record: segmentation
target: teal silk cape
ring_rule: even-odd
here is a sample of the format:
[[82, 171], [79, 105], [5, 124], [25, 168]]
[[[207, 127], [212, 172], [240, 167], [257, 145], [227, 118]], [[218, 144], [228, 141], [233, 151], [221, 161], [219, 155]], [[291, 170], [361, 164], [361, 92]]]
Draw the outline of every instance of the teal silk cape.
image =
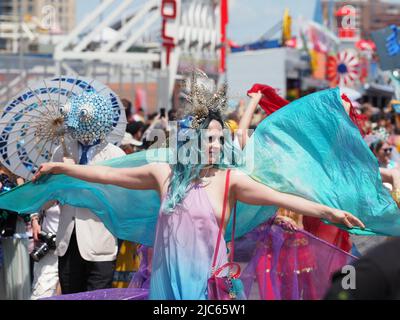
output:
[[[396, 236], [400, 235], [400, 212], [387, 189], [383, 186], [377, 161], [343, 107], [339, 89], [335, 88], [318, 92], [299, 99], [272, 114], [260, 123], [245, 148], [244, 156], [247, 157], [245, 166], [237, 168], [254, 179], [276, 190], [301, 196], [319, 203], [351, 212], [363, 221], [366, 226], [364, 230], [358, 228], [348, 229], [350, 233], [364, 235], [383, 235]], [[35, 184], [29, 182], [0, 196], [0, 207], [21, 213], [37, 212], [44, 203], [54, 199], [72, 206], [88, 208], [100, 218], [106, 226], [116, 237], [148, 245], [153, 245], [160, 204], [158, 192], [151, 190], [130, 190], [115, 186], [90, 183], [63, 175], [52, 175], [45, 177]], [[240, 237], [253, 229], [274, 215], [278, 208], [271, 206], [254, 206], [238, 202], [237, 213], [236, 236]], [[167, 162], [167, 149], [151, 149], [101, 163], [117, 168], [136, 167], [152, 162]], [[230, 231], [226, 231], [225, 238], [230, 240]], [[228, 224], [227, 230], [232, 230]]]

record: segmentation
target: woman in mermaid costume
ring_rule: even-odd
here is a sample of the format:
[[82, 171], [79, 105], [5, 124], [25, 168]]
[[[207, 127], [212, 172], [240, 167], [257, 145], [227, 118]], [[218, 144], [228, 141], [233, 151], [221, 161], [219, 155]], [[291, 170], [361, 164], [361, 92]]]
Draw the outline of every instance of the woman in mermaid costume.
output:
[[[228, 172], [230, 177], [227, 213], [237, 204], [236, 237], [242, 236], [273, 216], [278, 206], [309, 216], [318, 217], [359, 234], [385, 233], [395, 235], [400, 234], [400, 224], [397, 206], [383, 187], [376, 163], [344, 109], [338, 88], [311, 95], [285, 107], [263, 121], [247, 144], [244, 154], [244, 165], [226, 164], [227, 153], [223, 152], [220, 140], [223, 136], [221, 110], [226, 101], [222, 92], [214, 94], [193, 77], [189, 99], [192, 106], [192, 116], [185, 119], [188, 129], [182, 124], [180, 133], [205, 131], [205, 140], [194, 139], [178, 143], [178, 154], [196, 150], [195, 154], [206, 158], [205, 163], [178, 162], [169, 166], [167, 162], [169, 155], [165, 150], [151, 150], [108, 161], [98, 166], [86, 166], [51, 163], [43, 164], [35, 176], [36, 185], [28, 184], [0, 198], [0, 207], [12, 207], [19, 212], [30, 212], [47, 201], [57, 199], [60, 203], [90, 208], [117, 237], [154, 247], [150, 293], [151, 299], [207, 299], [207, 280], [211, 274], [211, 265], [221, 216], [223, 192]], [[231, 237], [231, 214], [224, 220], [225, 240]], [[219, 250], [217, 267], [227, 263], [226, 250]], [[329, 107], [328, 116], [318, 118], [318, 109]], [[202, 154], [197, 150], [201, 141], [206, 147], [206, 152]], [[352, 145], [351, 152], [343, 152], [342, 144]], [[368, 222], [365, 228], [362, 222], [349, 212]], [[301, 161], [294, 162], [293, 151]], [[307, 133], [302, 127], [307, 122]]]

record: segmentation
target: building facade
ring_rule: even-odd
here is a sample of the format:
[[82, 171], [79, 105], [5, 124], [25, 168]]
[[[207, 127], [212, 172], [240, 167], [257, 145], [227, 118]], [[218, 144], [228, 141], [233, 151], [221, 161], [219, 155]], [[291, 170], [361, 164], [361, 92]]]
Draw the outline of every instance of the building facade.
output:
[[75, 0], [0, 0], [0, 16], [11, 16], [16, 18], [22, 15], [25, 22], [26, 21], [34, 20], [39, 24], [43, 24], [45, 30], [47, 25], [54, 31], [65, 34], [72, 30], [76, 23], [75, 18]]
[[322, 7], [325, 24], [329, 26], [341, 39], [352, 41], [357, 41], [361, 39], [370, 39], [370, 33], [373, 31], [384, 28], [391, 24], [400, 25], [400, 4], [387, 2], [383, 0], [322, 0]]

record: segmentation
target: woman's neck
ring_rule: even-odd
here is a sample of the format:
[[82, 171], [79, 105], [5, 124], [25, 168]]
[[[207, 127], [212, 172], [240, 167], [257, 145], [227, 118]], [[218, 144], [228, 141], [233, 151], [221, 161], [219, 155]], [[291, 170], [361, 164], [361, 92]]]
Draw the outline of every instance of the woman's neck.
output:
[[199, 174], [199, 177], [202, 178], [210, 176], [210, 174], [214, 173], [214, 172], [216, 168], [211, 164], [210, 165], [206, 165], [206, 166], [202, 168]]

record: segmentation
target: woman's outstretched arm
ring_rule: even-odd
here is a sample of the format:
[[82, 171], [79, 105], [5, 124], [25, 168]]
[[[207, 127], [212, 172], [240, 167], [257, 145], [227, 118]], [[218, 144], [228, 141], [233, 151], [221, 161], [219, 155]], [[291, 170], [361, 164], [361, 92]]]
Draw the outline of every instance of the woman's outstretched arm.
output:
[[398, 189], [400, 189], [400, 173], [399, 169], [393, 169], [383, 168], [379, 168], [382, 179], [382, 182], [390, 183], [392, 185], [393, 189], [393, 190]]
[[249, 95], [251, 98], [246, 109], [241, 118], [238, 129], [239, 129], [237, 133], [239, 137], [239, 142], [242, 149], [243, 149], [247, 142], [249, 138], [247, 130], [249, 129], [252, 120], [254, 115], [254, 113], [258, 105], [258, 104], [262, 97], [262, 95], [260, 91], [256, 92], [258, 93], [250, 93]]
[[134, 168], [114, 168], [106, 166], [88, 165], [80, 165], [55, 162], [43, 163], [31, 181], [36, 182], [42, 175], [49, 174], [64, 174], [72, 177], [90, 182], [104, 184], [110, 184], [130, 189], [159, 189], [159, 177], [160, 167], [166, 165], [164, 164], [154, 163]]
[[397, 204], [400, 209], [400, 173], [399, 169], [395, 168], [390, 169], [386, 168], [379, 168], [383, 183], [388, 183], [392, 185], [392, 189], [391, 194], [394, 200]]
[[325, 219], [333, 223], [343, 224], [351, 229], [354, 226], [365, 228], [364, 224], [357, 218], [351, 214], [345, 211], [333, 208], [293, 195], [277, 191], [258, 182], [243, 173], [238, 171], [233, 172], [231, 186], [235, 199], [242, 202], [255, 205], [273, 205], [281, 208], [285, 208], [300, 214]]

